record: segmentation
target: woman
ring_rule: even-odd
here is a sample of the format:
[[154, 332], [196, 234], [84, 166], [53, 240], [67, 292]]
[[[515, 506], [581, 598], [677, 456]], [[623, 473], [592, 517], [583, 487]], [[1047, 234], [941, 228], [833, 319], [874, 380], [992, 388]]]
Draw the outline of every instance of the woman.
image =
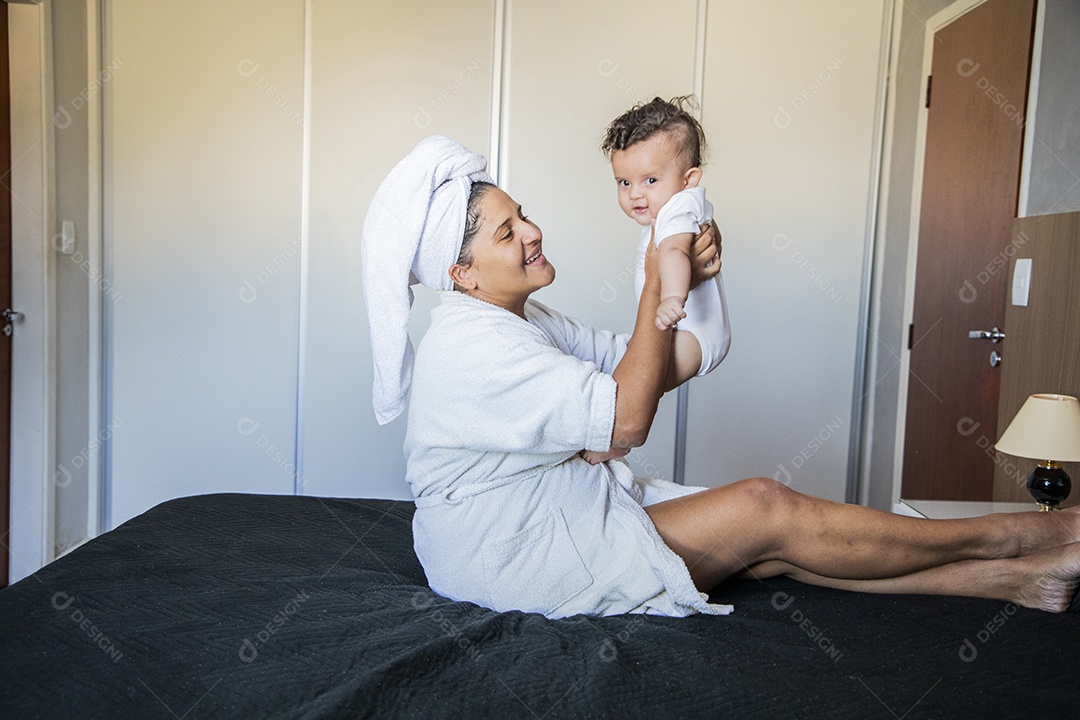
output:
[[[645, 441], [663, 391], [688, 379], [697, 367], [683, 346], [653, 323], [659, 296], [655, 254], [647, 256], [645, 285], [631, 338], [595, 331], [530, 299], [530, 294], [554, 281], [555, 271], [542, 252], [542, 233], [511, 197], [487, 182], [483, 159], [445, 138], [428, 138], [397, 166], [377, 192], [365, 223], [364, 273], [376, 367], [375, 406], [381, 422], [399, 413], [411, 378], [412, 392], [406, 446], [409, 482], [416, 496], [414, 544], [433, 590], [499, 610], [535, 611], [550, 616], [642, 612], [669, 615], [731, 612], [731, 607], [707, 604], [705, 593], [727, 577], [787, 575], [809, 583], [859, 591], [952, 594], [996, 598], [1055, 612], [1067, 608], [1080, 575], [1080, 516], [1074, 511], [1011, 514], [956, 521], [920, 520], [804, 496], [770, 479], [754, 478], [710, 490], [637, 479], [621, 461], [589, 464], [580, 452], [620, 454]], [[422, 283], [443, 292], [414, 362], [407, 338], [408, 295], [400, 289], [411, 273]], [[699, 256], [699, 276], [709, 272]]]

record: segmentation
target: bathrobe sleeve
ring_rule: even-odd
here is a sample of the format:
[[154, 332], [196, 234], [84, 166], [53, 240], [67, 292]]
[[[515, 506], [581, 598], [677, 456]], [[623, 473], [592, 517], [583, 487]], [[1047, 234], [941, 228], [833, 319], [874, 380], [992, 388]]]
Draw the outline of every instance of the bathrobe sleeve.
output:
[[521, 345], [497, 375], [491, 378], [491, 391], [506, 399], [506, 407], [501, 415], [499, 428], [494, 428], [498, 444], [504, 448], [511, 447], [532, 453], [576, 453], [582, 449], [600, 451], [610, 450], [615, 418], [616, 384], [614, 378], [600, 369], [596, 364], [564, 353], [558, 348], [539, 342], [531, 346]]
[[574, 318], [566, 316], [531, 299], [526, 306], [526, 312], [531, 322], [542, 327], [564, 351], [582, 360], [595, 363], [603, 372], [611, 374], [625, 353], [631, 334], [618, 334], [603, 330], [597, 330]]

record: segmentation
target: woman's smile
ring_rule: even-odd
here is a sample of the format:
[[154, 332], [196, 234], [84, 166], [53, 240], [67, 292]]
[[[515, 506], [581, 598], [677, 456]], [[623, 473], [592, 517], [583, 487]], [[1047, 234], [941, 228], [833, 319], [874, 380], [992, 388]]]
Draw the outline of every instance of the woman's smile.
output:
[[541, 247], [538, 245], [536, 251], [525, 261], [525, 265], [528, 266], [543, 264], [546, 260], [543, 255]]

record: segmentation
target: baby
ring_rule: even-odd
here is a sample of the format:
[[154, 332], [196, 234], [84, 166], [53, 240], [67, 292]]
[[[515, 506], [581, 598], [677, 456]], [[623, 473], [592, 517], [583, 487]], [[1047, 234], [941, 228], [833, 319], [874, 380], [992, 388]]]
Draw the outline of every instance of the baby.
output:
[[713, 208], [699, 185], [705, 139], [701, 124], [686, 110], [690, 97], [678, 97], [669, 102], [658, 97], [646, 104], [639, 104], [613, 121], [607, 129], [601, 148], [610, 159], [618, 189], [618, 201], [622, 210], [642, 226], [635, 276], [636, 289], [639, 299], [644, 283], [644, 260], [646, 251], [653, 236], [657, 244], [661, 302], [657, 310], [656, 324], [661, 329], [678, 326], [678, 330], [690, 332], [700, 347], [702, 359], [698, 375], [707, 374], [723, 360], [730, 345], [730, 331], [721, 275], [691, 290], [691, 245], [701, 226], [712, 221]]
[[[642, 226], [636, 266], [635, 285], [639, 300], [643, 289], [645, 255], [654, 233], [660, 255], [658, 265], [661, 287], [661, 302], [657, 310], [656, 323], [661, 330], [676, 326], [695, 340], [701, 351], [700, 376], [709, 373], [725, 358], [730, 344], [730, 332], [722, 277], [718, 275], [691, 290], [691, 246], [702, 225], [712, 222], [713, 206], [704, 198], [704, 189], [698, 186], [701, 177], [702, 153], [705, 143], [703, 130], [698, 122], [685, 108], [690, 98], [680, 97], [668, 102], [658, 98], [646, 104], [639, 104], [613, 121], [607, 129], [601, 148], [610, 159], [618, 188], [618, 201], [623, 211]], [[626, 456], [628, 449], [604, 452], [583, 451], [579, 454], [591, 465]]]

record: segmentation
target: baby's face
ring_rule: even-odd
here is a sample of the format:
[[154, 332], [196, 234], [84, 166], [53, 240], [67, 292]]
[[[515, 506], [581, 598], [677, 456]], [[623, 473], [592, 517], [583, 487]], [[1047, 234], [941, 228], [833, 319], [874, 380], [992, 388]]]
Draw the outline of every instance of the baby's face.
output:
[[643, 226], [649, 226], [655, 221], [657, 213], [673, 195], [696, 184], [700, 171], [694, 172], [696, 168], [688, 167], [677, 151], [674, 143], [665, 132], [635, 144], [624, 150], [617, 150], [612, 153], [611, 163], [618, 190], [618, 202], [625, 213]]

